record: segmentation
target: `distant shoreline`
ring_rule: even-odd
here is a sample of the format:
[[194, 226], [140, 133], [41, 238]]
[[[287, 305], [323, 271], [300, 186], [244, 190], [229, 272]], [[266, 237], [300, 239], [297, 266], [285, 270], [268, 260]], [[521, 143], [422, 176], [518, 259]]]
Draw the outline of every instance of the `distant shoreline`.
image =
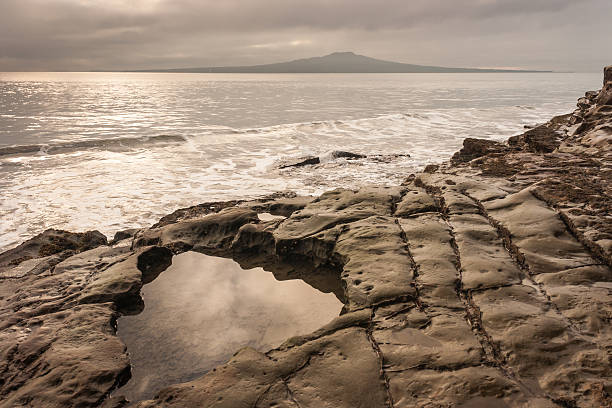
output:
[[194, 67], [186, 68], [162, 69], [129, 70], [124, 72], [155, 73], [281, 73], [549, 73], [553, 71], [529, 70], [517, 70], [505, 69], [446, 67], [410, 64], [381, 60], [349, 52], [336, 52], [325, 56], [301, 59], [285, 62], [269, 64], [246, 66]]
[[576, 72], [544, 71], [489, 71], [451, 72], [386, 72], [382, 71], [360, 72], [336, 71], [324, 72], [302, 71], [288, 72], [260, 72], [238, 71], [210, 71], [206, 72], [202, 71], [195, 71], [176, 69], [172, 69], [170, 70], [140, 70], [118, 71], [104, 71], [100, 70], [96, 71], [50, 71], [53, 72], [78, 72], [101, 73], [173, 73], [206, 74], [504, 74], [502, 73], [515, 74], [542, 73], [578, 73]]
[[147, 70], [56, 70], [47, 70], [43, 71], [0, 71], [0, 74], [20, 74], [65, 73], [105, 73], [128, 74], [141, 74], [145, 73], [174, 74], [241, 74], [260, 74], [264, 75], [273, 74], [501, 74], [505, 73], [514, 74], [527, 74], [531, 73], [544, 74], [598, 74], [597, 72], [591, 71], [522, 71], [500, 72], [268, 72], [201, 72], [179, 71]]

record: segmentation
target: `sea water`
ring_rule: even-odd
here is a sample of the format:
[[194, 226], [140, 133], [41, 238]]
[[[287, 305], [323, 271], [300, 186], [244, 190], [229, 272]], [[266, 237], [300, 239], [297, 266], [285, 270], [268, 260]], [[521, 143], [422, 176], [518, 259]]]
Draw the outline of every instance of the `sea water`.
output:
[[[447, 160], [467, 136], [501, 141], [524, 130], [524, 126], [545, 122], [552, 116], [570, 112], [585, 90], [600, 88], [601, 74], [558, 73], [508, 74], [154, 74], [120, 73], [0, 73], [0, 250], [5, 250], [48, 228], [82, 231], [96, 229], [110, 236], [119, 229], [148, 226], [175, 209], [207, 201], [254, 197], [278, 191], [291, 190], [301, 194], [316, 194], [335, 187], [356, 188], [363, 183], [396, 184], [428, 164]], [[279, 169], [279, 162], [307, 155], [320, 156], [321, 164], [296, 168]], [[368, 155], [362, 159], [333, 158], [335, 149]]]

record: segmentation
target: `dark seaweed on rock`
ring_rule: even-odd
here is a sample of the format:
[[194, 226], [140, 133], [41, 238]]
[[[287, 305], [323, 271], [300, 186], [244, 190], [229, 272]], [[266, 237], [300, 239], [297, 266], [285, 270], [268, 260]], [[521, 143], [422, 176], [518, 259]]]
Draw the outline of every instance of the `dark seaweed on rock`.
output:
[[360, 159], [365, 158], [368, 156], [360, 154], [346, 151], [334, 151], [330, 154], [332, 158], [337, 158], [356, 159]]
[[[354, 160], [367, 159], [376, 162], [383, 162], [387, 163], [402, 158], [410, 157], [410, 155], [405, 153], [387, 154], [379, 154], [367, 155], [346, 151], [333, 151], [328, 155], [332, 160], [337, 159], [344, 159], [350, 162]], [[295, 168], [319, 164], [322, 162], [321, 158], [317, 156], [305, 156], [296, 158], [284, 160], [278, 166], [279, 169]]]
[[316, 156], [306, 156], [290, 160], [286, 160], [279, 165], [279, 169], [283, 169], [295, 167], [303, 167], [303, 166], [319, 164], [321, 160]]

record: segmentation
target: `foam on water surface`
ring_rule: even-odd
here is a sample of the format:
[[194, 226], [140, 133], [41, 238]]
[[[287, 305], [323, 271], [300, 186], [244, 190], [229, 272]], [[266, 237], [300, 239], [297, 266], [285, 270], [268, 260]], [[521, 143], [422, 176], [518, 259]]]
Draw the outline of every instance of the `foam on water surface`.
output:
[[[109, 236], [119, 229], [148, 226], [175, 209], [205, 202], [258, 196], [289, 189], [309, 196], [336, 187], [356, 188], [363, 183], [396, 184], [428, 164], [447, 160], [467, 136], [502, 140], [523, 130], [523, 126], [544, 122], [554, 115], [569, 112], [584, 89], [599, 87], [600, 74], [517, 74], [272, 75], [0, 74], [0, 97], [4, 110], [0, 115], [0, 250], [8, 248], [50, 227], [78, 231], [97, 229]], [[320, 157], [321, 164], [279, 170], [281, 161], [309, 155]], [[332, 158], [330, 153], [339, 149], [369, 156], [363, 159]]]

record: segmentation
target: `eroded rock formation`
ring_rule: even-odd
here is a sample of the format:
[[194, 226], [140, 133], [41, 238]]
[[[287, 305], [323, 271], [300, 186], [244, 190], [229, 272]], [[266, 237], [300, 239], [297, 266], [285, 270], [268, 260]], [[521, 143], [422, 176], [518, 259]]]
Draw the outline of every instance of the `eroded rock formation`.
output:
[[[97, 241], [95, 248], [49, 260], [63, 251], [60, 245], [47, 255], [34, 240], [3, 256], [0, 295], [1, 335], [0, 406], [122, 406], [126, 401], [108, 395], [130, 375], [126, 349], [114, 334], [114, 322], [119, 314], [138, 312], [140, 288], [170, 264], [172, 254], [190, 250], [232, 258], [246, 267], [263, 266], [279, 279], [302, 279], [322, 291], [333, 292], [345, 304], [342, 315], [312, 334], [289, 339], [281, 347], [264, 353], [248, 348], [240, 349], [228, 362], [196, 380], [163, 388], [153, 400], [133, 403], [138, 407], [348, 407], [612, 407], [612, 221], [610, 212], [612, 159], [612, 67], [607, 67], [603, 91], [586, 93], [573, 114], [556, 118], [502, 144], [469, 140], [452, 161], [412, 176], [401, 186], [365, 187], [358, 191], [338, 189], [315, 198], [279, 197], [251, 202], [209, 203], [176, 212], [149, 229], [121, 234], [113, 247]], [[256, 216], [261, 211], [288, 217], [264, 222]]]

